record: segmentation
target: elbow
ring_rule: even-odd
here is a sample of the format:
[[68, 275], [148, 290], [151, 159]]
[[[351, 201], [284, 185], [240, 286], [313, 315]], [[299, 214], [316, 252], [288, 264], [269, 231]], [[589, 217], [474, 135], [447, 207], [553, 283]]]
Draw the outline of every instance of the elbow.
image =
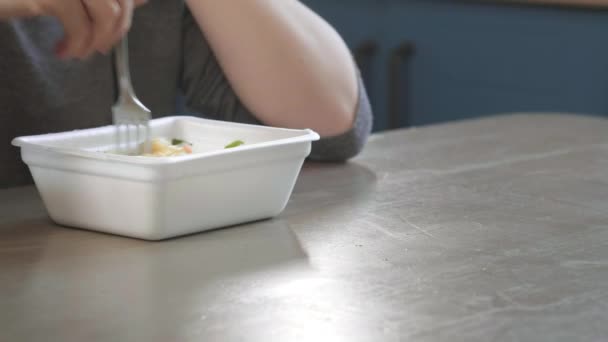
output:
[[346, 133], [354, 127], [357, 114], [359, 108], [362, 100], [367, 101], [367, 98], [361, 99], [361, 92], [363, 85], [359, 82], [359, 78], [353, 62], [351, 60], [352, 70], [345, 71], [326, 79], [319, 80], [318, 85], [314, 87], [316, 93], [313, 107], [317, 107], [316, 112], [314, 115], [317, 126], [317, 132], [323, 137], [329, 137], [341, 135]]
[[372, 131], [373, 115], [371, 107], [364, 88], [360, 83], [359, 97], [355, 109], [350, 111], [350, 120], [346, 128], [340, 126], [340, 132], [334, 135], [322, 136], [321, 140], [314, 142], [312, 146], [312, 150], [309, 158], [310, 160], [327, 162], [345, 162], [360, 154], [363, 150]]
[[327, 105], [324, 110], [320, 111], [320, 116], [317, 127], [312, 128], [323, 137], [329, 137], [338, 136], [346, 133], [353, 128], [355, 124], [357, 101], [355, 99], [351, 101], [336, 101]]

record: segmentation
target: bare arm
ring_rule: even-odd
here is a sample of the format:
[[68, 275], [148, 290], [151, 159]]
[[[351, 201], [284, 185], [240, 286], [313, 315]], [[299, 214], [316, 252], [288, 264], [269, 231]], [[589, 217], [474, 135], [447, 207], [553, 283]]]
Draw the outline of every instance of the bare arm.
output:
[[268, 125], [295, 128], [312, 128], [324, 136], [332, 136], [346, 132], [352, 127], [358, 98], [358, 86], [355, 65], [344, 42], [331, 26], [297, 0], [233, 0], [229, 1], [207, 0], [186, 0], [190, 10], [204, 33], [226, 75], [243, 103], [264, 123]]

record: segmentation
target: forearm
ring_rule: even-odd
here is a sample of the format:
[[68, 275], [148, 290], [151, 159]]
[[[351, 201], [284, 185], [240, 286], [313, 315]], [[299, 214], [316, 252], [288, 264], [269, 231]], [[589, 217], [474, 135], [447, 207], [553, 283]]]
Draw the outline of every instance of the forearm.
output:
[[328, 24], [298, 1], [294, 0], [233, 0], [229, 1], [207, 0], [185, 0], [205, 35], [232, 86], [244, 104], [265, 124], [276, 126], [298, 128], [311, 128], [326, 136], [336, 135], [345, 132], [351, 127], [357, 102], [357, 81], [355, 67], [348, 50], [341, 38]]

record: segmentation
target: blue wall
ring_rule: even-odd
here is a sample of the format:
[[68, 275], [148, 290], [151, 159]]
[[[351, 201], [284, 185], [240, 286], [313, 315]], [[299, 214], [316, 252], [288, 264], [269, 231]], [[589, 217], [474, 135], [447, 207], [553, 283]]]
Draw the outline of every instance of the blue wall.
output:
[[562, 9], [551, 7], [511, 6], [454, 1], [352, 0], [344, 1], [310, 0], [305, 2], [335, 26], [352, 48], [369, 38], [378, 42], [380, 48], [371, 65], [373, 71], [366, 81], [370, 90], [377, 117], [375, 122], [377, 130], [388, 128], [388, 62], [391, 49], [404, 41], [412, 41], [416, 50], [400, 78], [406, 86], [401, 92], [405, 101], [400, 105], [401, 125], [420, 125], [444, 121], [515, 111], [564, 111], [608, 116], [608, 12], [601, 11]]

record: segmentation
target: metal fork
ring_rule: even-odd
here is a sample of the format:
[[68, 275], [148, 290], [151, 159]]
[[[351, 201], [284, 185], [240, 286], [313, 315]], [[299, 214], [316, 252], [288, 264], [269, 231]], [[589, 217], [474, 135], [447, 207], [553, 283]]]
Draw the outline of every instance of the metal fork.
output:
[[118, 98], [116, 104], [112, 107], [113, 121], [115, 128], [115, 149], [117, 153], [122, 153], [131, 155], [140, 154], [147, 150], [150, 134], [150, 128], [149, 123], [151, 116], [150, 110], [143, 105], [140, 100], [136, 97], [131, 81], [129, 66], [128, 44], [127, 35], [117, 45], [114, 52], [115, 56], [115, 69], [118, 87]]

